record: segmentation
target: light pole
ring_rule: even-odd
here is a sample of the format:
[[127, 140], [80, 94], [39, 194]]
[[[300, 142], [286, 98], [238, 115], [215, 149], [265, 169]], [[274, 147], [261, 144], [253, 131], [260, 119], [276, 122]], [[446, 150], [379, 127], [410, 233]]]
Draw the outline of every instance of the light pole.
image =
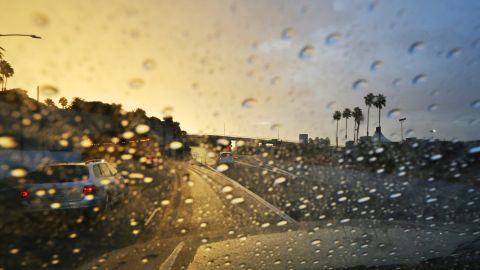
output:
[[401, 140], [403, 143], [403, 123], [406, 119], [407, 118], [403, 118], [399, 119], [399, 120], [401, 127]]
[[13, 36], [25, 37], [29, 37], [37, 39], [41, 39], [41, 37], [36, 35], [30, 34], [0, 34], [0, 37]]
[[[30, 34], [0, 34], [0, 37], [28, 37], [36, 39], [41, 39], [41, 37], [36, 35]], [[25, 165], [24, 156], [24, 142], [23, 129], [23, 125], [24, 124], [20, 123], [21, 135], [21, 149], [22, 163], [23, 167]], [[37, 102], [38, 100], [38, 86], [37, 88]], [[3, 51], [3, 48], [2, 49]]]

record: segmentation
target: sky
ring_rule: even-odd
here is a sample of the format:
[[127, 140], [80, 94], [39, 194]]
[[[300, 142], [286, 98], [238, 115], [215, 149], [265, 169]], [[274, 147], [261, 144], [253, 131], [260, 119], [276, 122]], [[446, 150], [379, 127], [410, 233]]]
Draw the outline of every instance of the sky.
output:
[[[312, 137], [329, 137], [334, 142], [336, 128], [332, 118], [333, 111], [358, 106], [368, 113], [362, 98], [368, 93], [381, 93], [387, 97], [387, 105], [381, 112], [382, 132], [392, 140], [400, 140], [399, 118], [406, 117], [404, 136], [409, 137], [470, 140], [480, 139], [480, 1], [413, 0], [381, 1], [306, 1], [292, 0], [234, 1], [208, 0], [196, 1], [178, 0], [174, 1], [144, 0], [129, 1], [67, 0], [18, 1], [0, 0], [2, 15], [0, 19], [0, 34], [17, 33], [42, 35], [42, 40], [20, 37], [0, 37], [0, 46], [6, 49], [5, 58], [15, 68], [15, 74], [8, 82], [8, 88], [22, 88], [35, 98], [37, 85], [41, 87], [41, 100], [49, 97], [57, 101], [61, 96], [120, 103], [128, 110], [142, 108], [150, 115], [160, 117], [171, 114], [187, 132], [197, 134], [224, 134], [238, 136], [272, 138], [297, 141], [299, 133], [307, 133]], [[371, 108], [370, 127], [371, 133], [378, 121], [378, 109]], [[348, 139], [353, 137], [353, 122], [351, 118], [348, 122]], [[340, 122], [341, 144], [345, 133], [345, 119]], [[362, 123], [359, 135], [365, 135], [366, 124]]]

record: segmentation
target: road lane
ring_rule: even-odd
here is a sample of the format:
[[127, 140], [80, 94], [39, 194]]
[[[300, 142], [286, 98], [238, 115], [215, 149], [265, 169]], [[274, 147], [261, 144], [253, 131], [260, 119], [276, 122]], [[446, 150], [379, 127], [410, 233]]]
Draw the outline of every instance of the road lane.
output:
[[[173, 185], [172, 194], [160, 203], [160, 208], [144, 229], [146, 234], [140, 235], [135, 244], [103, 255], [101, 265], [97, 258], [83, 265], [81, 269], [89, 269], [93, 266], [112, 265], [117, 269], [134, 269], [140, 266], [144, 269], [159, 269], [170, 256], [175, 252], [177, 259], [172, 265], [170, 261], [167, 265], [173, 269], [188, 265], [195, 255], [197, 247], [203, 244], [229, 239], [241, 239], [267, 231], [287, 231], [292, 219], [278, 214], [279, 210], [274, 210], [270, 207], [262, 203], [248, 192], [225, 179], [208, 169], [184, 163], [175, 168], [176, 179]], [[179, 250], [178, 246], [182, 241], [184, 246]], [[150, 215], [156, 210], [152, 209]]]

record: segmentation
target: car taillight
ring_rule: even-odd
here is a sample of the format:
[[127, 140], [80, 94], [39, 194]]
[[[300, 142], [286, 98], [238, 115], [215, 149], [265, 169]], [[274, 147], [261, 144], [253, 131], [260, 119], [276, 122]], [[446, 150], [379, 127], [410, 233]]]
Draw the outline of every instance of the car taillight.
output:
[[96, 187], [92, 185], [87, 185], [89, 186], [84, 186], [83, 191], [84, 194], [91, 194], [95, 192]]
[[24, 198], [28, 197], [29, 196], [29, 192], [27, 191], [20, 191], [19, 195]]

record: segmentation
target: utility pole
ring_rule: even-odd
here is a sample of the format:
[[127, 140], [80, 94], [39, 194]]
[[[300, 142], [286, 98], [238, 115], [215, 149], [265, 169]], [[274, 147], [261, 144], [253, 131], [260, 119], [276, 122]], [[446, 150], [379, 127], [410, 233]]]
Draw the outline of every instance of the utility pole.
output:
[[401, 127], [401, 141], [402, 143], [404, 139], [403, 138], [403, 123], [406, 119], [407, 118], [403, 118], [399, 119], [399, 120]]

